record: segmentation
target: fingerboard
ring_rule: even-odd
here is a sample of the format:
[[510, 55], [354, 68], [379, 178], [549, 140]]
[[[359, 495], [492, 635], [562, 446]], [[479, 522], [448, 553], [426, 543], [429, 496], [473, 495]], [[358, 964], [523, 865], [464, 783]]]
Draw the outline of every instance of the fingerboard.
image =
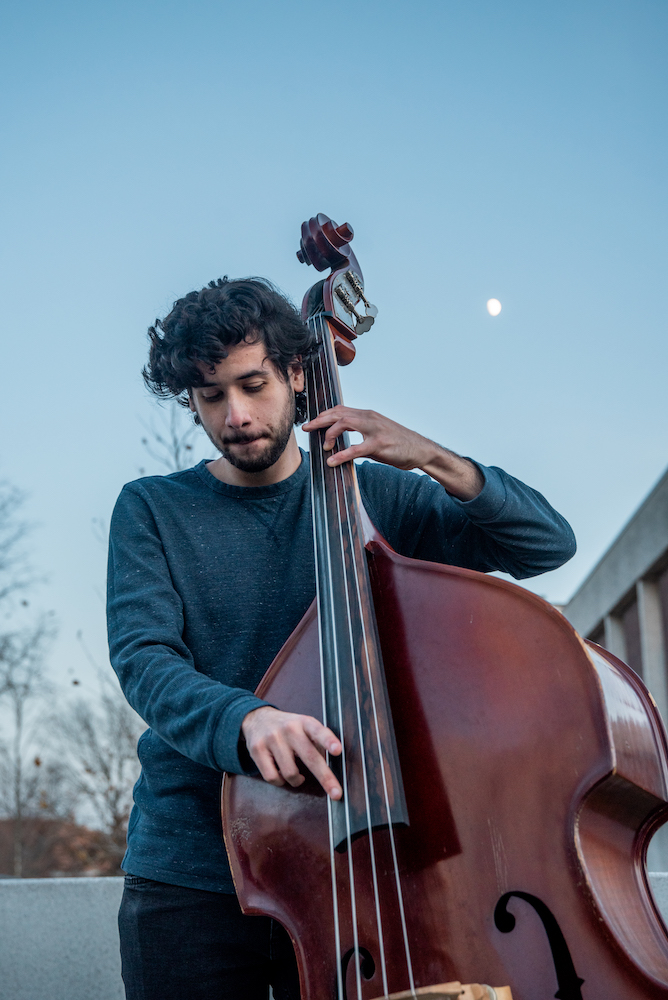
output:
[[[361, 502], [354, 463], [350, 461], [332, 469], [327, 463], [327, 456], [348, 447], [348, 434], [341, 435], [332, 452], [322, 451], [326, 431], [317, 431], [310, 434], [310, 455], [314, 538], [323, 699], [323, 722], [339, 736], [344, 748], [342, 755], [328, 760], [344, 790], [343, 800], [332, 803], [335, 848], [345, 850], [353, 838], [377, 828], [409, 823], [373, 605], [361, 523]], [[330, 327], [325, 316], [317, 315], [308, 321], [318, 336], [319, 349], [305, 375], [309, 419], [342, 402], [338, 370]]]

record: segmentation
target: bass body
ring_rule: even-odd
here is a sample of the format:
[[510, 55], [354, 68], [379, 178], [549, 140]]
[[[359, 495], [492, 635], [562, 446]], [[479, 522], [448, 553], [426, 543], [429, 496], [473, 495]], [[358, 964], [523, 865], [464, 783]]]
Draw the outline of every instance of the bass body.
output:
[[[340, 897], [349, 900], [350, 866], [355, 876], [356, 945], [350, 901], [339, 919], [347, 998], [357, 997], [357, 967], [363, 1000], [384, 996], [379, 957], [382, 946], [386, 957], [389, 995], [410, 988], [403, 928], [405, 924], [415, 988], [451, 981], [510, 984], [514, 1000], [536, 1000], [557, 995], [563, 1000], [641, 1000], [668, 998], [668, 938], [649, 889], [644, 862], [648, 840], [668, 813], [666, 735], [650, 695], [629, 668], [598, 647], [583, 642], [562, 615], [537, 596], [504, 581], [467, 570], [406, 559], [378, 539], [368, 543], [372, 588], [410, 823], [394, 831], [403, 898], [402, 921], [387, 831], [374, 833], [384, 941], [380, 942], [373, 896], [362, 889], [372, 881], [368, 839], [362, 836], [336, 858]], [[303, 1000], [330, 1000], [337, 993], [326, 802], [314, 780], [298, 789], [276, 788], [251, 777], [225, 778], [223, 824], [238, 894], [245, 912], [270, 914], [288, 928], [300, 965]], [[287, 710], [321, 716], [318, 622], [313, 605], [262, 681], [257, 695]]]

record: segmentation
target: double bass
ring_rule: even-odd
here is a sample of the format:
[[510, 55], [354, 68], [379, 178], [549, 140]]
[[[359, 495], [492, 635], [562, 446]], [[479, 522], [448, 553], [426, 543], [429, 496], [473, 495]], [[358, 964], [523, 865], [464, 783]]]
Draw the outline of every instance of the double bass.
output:
[[[361, 504], [353, 463], [328, 467], [322, 448], [324, 432], [311, 433], [310, 456], [317, 597], [266, 673], [256, 693], [281, 709], [318, 717], [338, 735], [344, 747], [341, 757], [329, 761], [345, 792], [340, 802], [330, 801], [310, 774], [299, 788], [273, 786], [255, 777], [227, 775], [223, 787], [223, 828], [237, 892], [244, 913], [270, 915], [286, 928], [296, 949], [302, 1000], [398, 1000], [440, 998], [520, 1000], [668, 1000], [668, 935], [650, 890], [645, 864], [648, 842], [668, 816], [668, 744], [653, 698], [633, 671], [605, 650], [579, 637], [565, 618], [546, 601], [519, 586], [471, 570], [407, 558], [393, 551], [373, 526]], [[317, 351], [306, 369], [309, 418], [341, 402], [338, 366], [353, 361], [357, 337], [368, 332], [376, 315], [365, 294], [362, 272], [351, 246], [353, 230], [320, 214], [302, 226], [300, 260], [330, 274], [306, 292], [302, 315], [317, 337]]]

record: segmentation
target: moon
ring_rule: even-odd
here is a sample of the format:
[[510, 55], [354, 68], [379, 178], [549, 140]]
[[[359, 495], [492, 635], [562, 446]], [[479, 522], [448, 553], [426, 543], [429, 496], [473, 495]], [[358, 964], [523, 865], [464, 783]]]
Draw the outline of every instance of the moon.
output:
[[488, 312], [491, 316], [495, 317], [499, 315], [502, 309], [502, 306], [499, 300], [495, 298], [492, 298], [487, 301], [486, 306]]

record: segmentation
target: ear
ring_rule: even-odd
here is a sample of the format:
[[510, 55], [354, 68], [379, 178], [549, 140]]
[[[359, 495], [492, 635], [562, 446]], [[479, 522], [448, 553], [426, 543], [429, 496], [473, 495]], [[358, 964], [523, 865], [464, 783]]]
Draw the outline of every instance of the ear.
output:
[[194, 405], [193, 399], [192, 392], [189, 388], [188, 390], [188, 406], [191, 411], [191, 412], [196, 413], [196, 409]]
[[305, 380], [304, 370], [301, 364], [301, 356], [297, 356], [292, 364], [288, 367], [289, 378], [291, 386], [295, 392], [300, 392], [304, 390]]

